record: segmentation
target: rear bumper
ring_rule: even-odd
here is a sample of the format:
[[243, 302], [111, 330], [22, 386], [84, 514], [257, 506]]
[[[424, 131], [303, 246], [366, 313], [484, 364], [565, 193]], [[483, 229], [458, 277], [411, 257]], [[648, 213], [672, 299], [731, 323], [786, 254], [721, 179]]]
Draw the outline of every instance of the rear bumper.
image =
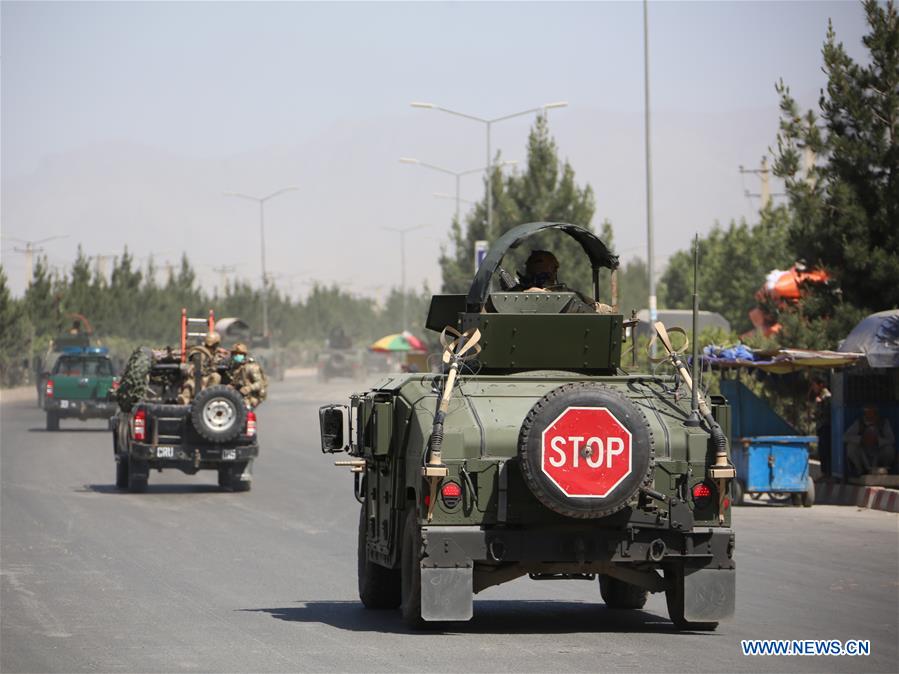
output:
[[734, 529], [721, 527], [698, 527], [686, 532], [651, 529], [633, 529], [625, 531], [580, 528], [568, 530], [533, 528], [522, 529], [500, 528], [485, 529], [478, 526], [422, 526], [422, 536], [427, 557], [426, 563], [436, 566], [455, 566], [480, 561], [492, 563], [511, 562], [542, 567], [548, 564], [576, 564], [592, 566], [632, 564], [661, 566], [668, 562], [683, 561], [696, 568], [735, 569], [733, 558], [735, 542]]
[[246, 461], [257, 457], [259, 453], [258, 443], [235, 445], [231, 444], [202, 446], [151, 444], [131, 442], [129, 455], [132, 460], [147, 462], [151, 468], [176, 468], [187, 471], [213, 468], [217, 468], [223, 465]]
[[104, 400], [76, 400], [54, 399], [45, 399], [44, 406], [45, 411], [52, 412], [61, 418], [78, 418], [83, 419], [102, 418], [107, 419], [116, 414], [118, 407], [116, 402]]

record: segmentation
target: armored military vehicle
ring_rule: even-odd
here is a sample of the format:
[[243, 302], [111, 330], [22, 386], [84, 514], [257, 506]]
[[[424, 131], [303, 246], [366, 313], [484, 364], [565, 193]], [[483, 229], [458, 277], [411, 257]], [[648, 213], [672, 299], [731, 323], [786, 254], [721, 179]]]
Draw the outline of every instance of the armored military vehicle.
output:
[[354, 471], [356, 497], [361, 503], [358, 534], [358, 579], [360, 600], [368, 608], [400, 608], [406, 622], [469, 620], [473, 614], [473, 593], [517, 578], [598, 580], [598, 591], [610, 609], [640, 609], [651, 592], [665, 592], [671, 620], [680, 628], [711, 629], [733, 613], [735, 589], [734, 538], [728, 495], [733, 468], [727, 459], [726, 432], [729, 411], [724, 399], [701, 400], [696, 414], [684, 389], [689, 375], [676, 355], [678, 376], [625, 372], [621, 367], [624, 317], [561, 285], [545, 292], [509, 292], [519, 285], [499, 266], [508, 250], [539, 231], [558, 230], [577, 240], [593, 267], [593, 298], [600, 297], [600, 268], [616, 269], [618, 260], [592, 232], [570, 224], [532, 223], [513, 228], [495, 242], [475, 276], [467, 296], [434, 296], [426, 327], [442, 332], [444, 373], [388, 376], [370, 391], [352, 396], [348, 405], [330, 405], [320, 409], [323, 452], [349, 451], [351, 459], [335, 462]]
[[317, 380], [326, 382], [333, 378], [342, 377], [361, 379], [366, 376], [366, 370], [363, 350], [353, 347], [351, 338], [338, 326], [332, 330], [327, 340], [325, 349], [317, 355]]

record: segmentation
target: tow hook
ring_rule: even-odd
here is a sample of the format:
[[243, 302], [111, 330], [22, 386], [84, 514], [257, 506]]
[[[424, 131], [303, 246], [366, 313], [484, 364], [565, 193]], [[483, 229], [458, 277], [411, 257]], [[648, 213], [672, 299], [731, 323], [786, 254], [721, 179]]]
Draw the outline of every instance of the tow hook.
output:
[[640, 491], [647, 496], [657, 501], [663, 502], [667, 502], [668, 498], [667, 496], [648, 487], [643, 486], [645, 487], [641, 487]]
[[667, 547], [663, 540], [657, 538], [651, 542], [648, 551], [648, 555], [649, 559], [655, 562], [661, 561], [664, 557], [667, 550]]

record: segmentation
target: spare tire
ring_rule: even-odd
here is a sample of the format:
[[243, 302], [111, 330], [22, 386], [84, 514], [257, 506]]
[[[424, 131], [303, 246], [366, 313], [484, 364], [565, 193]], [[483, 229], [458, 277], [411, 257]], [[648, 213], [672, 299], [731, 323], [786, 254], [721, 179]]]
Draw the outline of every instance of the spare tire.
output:
[[202, 437], [214, 443], [222, 443], [230, 441], [237, 437], [245, 427], [247, 416], [247, 408], [243, 398], [239, 392], [231, 386], [221, 385], [215, 385], [202, 390], [194, 398], [191, 411], [191, 418], [193, 426]]
[[130, 412], [133, 406], [146, 396], [149, 384], [149, 377], [153, 364], [153, 358], [152, 351], [146, 347], [140, 347], [133, 352], [128, 360], [121, 377], [120, 384], [116, 392], [116, 397], [119, 407], [126, 412]]
[[573, 518], [603, 518], [625, 508], [640, 488], [651, 483], [654, 461], [654, 449], [652, 432], [644, 414], [634, 403], [619, 391], [595, 382], [579, 382], [564, 385], [549, 392], [534, 405], [524, 420], [519, 437], [518, 456], [523, 476], [534, 496], [550, 510]]

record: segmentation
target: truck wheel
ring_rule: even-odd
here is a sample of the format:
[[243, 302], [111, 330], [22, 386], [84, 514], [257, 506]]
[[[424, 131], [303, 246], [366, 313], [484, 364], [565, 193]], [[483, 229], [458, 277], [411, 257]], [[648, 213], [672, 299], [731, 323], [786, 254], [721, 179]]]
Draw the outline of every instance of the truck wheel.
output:
[[401, 556], [401, 599], [400, 608], [403, 620], [408, 627], [415, 629], [421, 629], [425, 624], [421, 616], [421, 537], [416, 510], [413, 505], [410, 510], [405, 523]]
[[138, 493], [143, 492], [147, 489], [148, 481], [148, 467], [145, 462], [133, 462], [129, 459], [127, 466], [127, 482], [128, 490], [133, 493]]
[[218, 468], [218, 483], [221, 488], [235, 492], [247, 492], [251, 490], [252, 482], [249, 480], [242, 480], [241, 478], [247, 467], [247, 463], [240, 463], [223, 466]]
[[129, 487], [128, 470], [128, 461], [127, 457], [123, 456], [116, 461], [116, 487], [120, 489], [125, 489]]
[[642, 609], [647, 601], [648, 592], [647, 590], [613, 577], [601, 573], [598, 577], [601, 595], [608, 608], [613, 609]]
[[366, 508], [363, 503], [360, 511], [357, 552], [358, 589], [361, 602], [368, 609], [396, 609], [401, 603], [400, 571], [384, 567], [367, 559], [367, 524], [365, 514]]
[[814, 503], [815, 499], [815, 484], [812, 478], [809, 476], [807, 479], [807, 491], [802, 494], [802, 506], [807, 508], [811, 507]]
[[191, 418], [194, 427], [201, 436], [214, 443], [222, 443], [231, 441], [241, 433], [246, 423], [247, 413], [247, 408], [242, 396], [237, 390], [230, 386], [222, 385], [215, 385], [202, 390], [196, 395], [192, 405]]
[[[599, 518], [606, 517], [626, 507], [639, 488], [651, 481], [654, 465], [653, 435], [645, 416], [635, 404], [618, 391], [598, 383], [583, 382], [563, 385], [547, 393], [531, 408], [521, 427], [518, 446], [519, 465], [530, 490], [541, 503], [552, 511], [572, 518]], [[605, 497], [588, 497], [568, 496], [544, 471], [542, 465], [543, 458], [542, 435], [567, 409], [578, 408], [606, 408], [631, 435], [632, 470]]]
[[801, 507], [803, 500], [803, 493], [798, 492], [790, 494], [790, 502], [793, 507]]
[[54, 412], [48, 411], [46, 414], [46, 431], [59, 431], [59, 416]]
[[738, 479], [734, 479], [732, 482], [732, 506], [742, 506], [744, 502], [745, 492], [742, 482]]
[[683, 571], [679, 569], [665, 569], [665, 578], [671, 584], [665, 592], [669, 617], [678, 630], [703, 631], [715, 631], [718, 626], [719, 622], [692, 622], [684, 619]]

